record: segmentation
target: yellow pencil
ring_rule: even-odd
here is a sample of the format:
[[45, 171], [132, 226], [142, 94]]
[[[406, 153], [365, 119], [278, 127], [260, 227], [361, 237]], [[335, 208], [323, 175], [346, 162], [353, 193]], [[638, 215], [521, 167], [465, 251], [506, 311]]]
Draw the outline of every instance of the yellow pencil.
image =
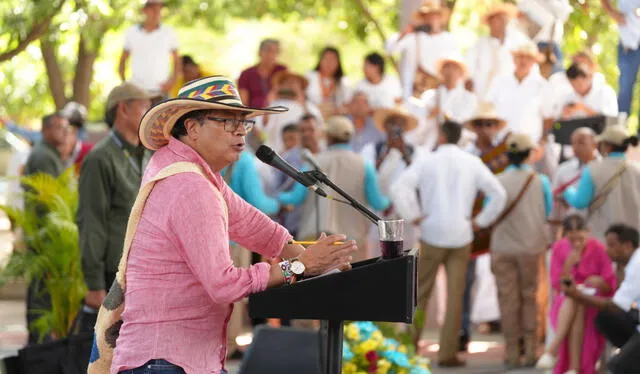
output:
[[[316, 241], [298, 241], [292, 240], [287, 242], [289, 243], [287, 244], [309, 245], [313, 245], [319, 243]], [[339, 242], [335, 242], [332, 244], [336, 245], [340, 245], [345, 243], [340, 241]]]

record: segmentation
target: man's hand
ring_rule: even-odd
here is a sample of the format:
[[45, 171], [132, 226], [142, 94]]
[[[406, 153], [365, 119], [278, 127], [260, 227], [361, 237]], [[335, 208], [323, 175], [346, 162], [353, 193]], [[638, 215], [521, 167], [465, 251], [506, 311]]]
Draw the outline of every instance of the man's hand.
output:
[[574, 282], [572, 282], [568, 287], [563, 281], [562, 284], [562, 290], [566, 296], [575, 299], [580, 293], [580, 292], [577, 288]]
[[417, 218], [412, 221], [411, 220], [412, 225], [416, 226], [420, 226], [422, 221], [426, 218], [426, 216], [422, 216], [418, 218]]
[[334, 244], [335, 242], [344, 241], [347, 237], [344, 235], [334, 235], [326, 236], [323, 232], [320, 236], [317, 243], [308, 247], [305, 251], [297, 257], [305, 266], [305, 276], [314, 276], [322, 274], [330, 270], [341, 267], [344, 268], [352, 261], [351, 255], [357, 250], [356, 242], [352, 240], [346, 241], [342, 244]]
[[97, 309], [99, 309], [103, 301], [106, 296], [106, 291], [104, 290], [95, 290], [93, 291], [89, 290], [86, 295], [85, 298], [85, 304], [90, 307]]
[[431, 118], [436, 118], [441, 112], [439, 108], [438, 107], [434, 107], [429, 113], [428, 118], [433, 119]]
[[482, 228], [477, 224], [475, 220], [472, 220], [472, 228], [473, 232], [477, 232], [481, 230]]

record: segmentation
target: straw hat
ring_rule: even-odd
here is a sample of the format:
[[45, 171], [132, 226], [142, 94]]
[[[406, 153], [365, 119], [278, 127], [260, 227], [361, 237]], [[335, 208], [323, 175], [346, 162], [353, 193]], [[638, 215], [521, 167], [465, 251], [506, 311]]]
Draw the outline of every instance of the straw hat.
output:
[[423, 0], [419, 8], [413, 13], [412, 18], [412, 23], [421, 23], [424, 16], [430, 14], [435, 13], [439, 13], [443, 19], [447, 19], [449, 17], [450, 11], [447, 7], [443, 6], [438, 0]]
[[513, 133], [508, 137], [507, 142], [508, 152], [523, 152], [537, 148], [535, 143], [534, 143], [529, 135], [522, 133]]
[[281, 106], [264, 108], [247, 107], [243, 104], [233, 81], [223, 76], [211, 76], [190, 81], [180, 88], [177, 98], [166, 100], [159, 103], [146, 112], [141, 121], [139, 132], [140, 139], [143, 145], [152, 150], [156, 150], [169, 143], [170, 133], [177, 120], [187, 113], [198, 110], [229, 110], [247, 113], [249, 118], [265, 114], [271, 114], [285, 112], [289, 109]]
[[463, 74], [463, 78], [468, 76], [469, 73], [465, 63], [461, 56], [457, 55], [447, 57], [443, 58], [437, 61], [435, 67], [436, 71], [439, 76], [442, 76], [442, 70], [445, 65], [449, 63], [455, 64], [461, 69]]
[[617, 125], [613, 125], [615, 126], [610, 126], [605, 129], [601, 134], [596, 137], [597, 143], [604, 142], [609, 143], [613, 145], [619, 146], [623, 146], [626, 140], [629, 136], [627, 130], [623, 126]]
[[481, 101], [478, 104], [475, 115], [468, 121], [471, 122], [477, 120], [495, 120], [506, 125], [506, 121], [498, 115], [494, 105], [490, 102]]
[[375, 125], [380, 131], [385, 132], [387, 131], [384, 124], [388, 117], [393, 116], [404, 118], [405, 122], [404, 131], [408, 132], [414, 129], [418, 126], [418, 119], [401, 106], [393, 108], [384, 108], [378, 109], [373, 113], [373, 118]]
[[510, 19], [516, 18], [518, 11], [515, 5], [507, 3], [498, 3], [492, 5], [485, 14], [482, 18], [482, 22], [487, 23], [489, 19], [493, 16], [500, 14], [504, 14]]
[[530, 41], [527, 41], [511, 52], [513, 56], [523, 55], [532, 57], [539, 62], [543, 61], [543, 57], [538, 48], [537, 45]]
[[349, 141], [355, 132], [355, 128], [351, 120], [344, 116], [331, 116], [325, 123], [324, 132], [329, 136], [338, 140], [343, 141]]
[[305, 91], [309, 83], [308, 79], [302, 75], [298, 74], [287, 69], [276, 72], [272, 79], [272, 85], [277, 86], [283, 81], [288, 78], [294, 78], [300, 81], [301, 87]]

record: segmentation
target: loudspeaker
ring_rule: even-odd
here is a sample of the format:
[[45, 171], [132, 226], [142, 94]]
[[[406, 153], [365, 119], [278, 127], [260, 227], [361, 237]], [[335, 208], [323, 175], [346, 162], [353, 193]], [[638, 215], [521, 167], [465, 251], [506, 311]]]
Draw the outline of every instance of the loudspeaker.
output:
[[290, 373], [321, 374], [320, 359], [321, 333], [315, 330], [286, 327], [276, 328], [264, 326], [254, 328], [254, 334], [252, 343], [245, 354], [240, 369], [240, 374], [286, 374]]

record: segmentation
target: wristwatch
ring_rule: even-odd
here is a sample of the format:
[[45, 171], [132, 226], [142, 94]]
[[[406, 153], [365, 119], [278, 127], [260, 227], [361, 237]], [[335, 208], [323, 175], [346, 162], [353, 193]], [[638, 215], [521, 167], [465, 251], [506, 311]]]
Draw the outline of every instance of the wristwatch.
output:
[[293, 274], [295, 274], [298, 279], [302, 279], [304, 275], [304, 273], [306, 269], [304, 264], [298, 259], [292, 259], [291, 262], [291, 267], [290, 267]]

